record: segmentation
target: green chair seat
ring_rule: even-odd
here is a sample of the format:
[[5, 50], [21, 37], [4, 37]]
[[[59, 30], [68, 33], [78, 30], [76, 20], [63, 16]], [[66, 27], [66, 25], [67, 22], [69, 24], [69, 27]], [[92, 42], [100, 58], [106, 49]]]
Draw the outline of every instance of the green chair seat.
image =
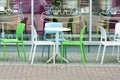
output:
[[8, 43], [16, 43], [14, 42], [18, 43], [16, 42], [22, 42], [17, 39], [0, 39], [0, 41]]
[[80, 45], [80, 41], [65, 41], [61, 43], [63, 44], [61, 45], [77, 45], [75, 46], [79, 45], [78, 46]]

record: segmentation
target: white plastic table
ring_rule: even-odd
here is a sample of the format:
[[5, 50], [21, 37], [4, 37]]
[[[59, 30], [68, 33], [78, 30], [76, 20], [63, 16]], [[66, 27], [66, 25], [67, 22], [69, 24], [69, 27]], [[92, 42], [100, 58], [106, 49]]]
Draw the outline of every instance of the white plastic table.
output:
[[[56, 52], [54, 56], [52, 57], [55, 58], [55, 56], [57, 56], [61, 57], [60, 53], [59, 52], [59, 32], [64, 31], [70, 31], [70, 28], [59, 28], [55, 27], [57, 28], [53, 27], [55, 28], [45, 28], [45, 30], [50, 31], [55, 31], [56, 33], [56, 37], [55, 35], [56, 39]], [[62, 59], [68, 63], [70, 62], [64, 58]], [[52, 60], [48, 60], [47, 62], [48, 62]]]

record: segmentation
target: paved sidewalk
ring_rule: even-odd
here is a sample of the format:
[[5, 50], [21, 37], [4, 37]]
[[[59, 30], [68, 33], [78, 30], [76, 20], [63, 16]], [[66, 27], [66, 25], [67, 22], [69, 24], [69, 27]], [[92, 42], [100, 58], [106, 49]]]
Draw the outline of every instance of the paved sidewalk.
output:
[[96, 61], [96, 53], [87, 53], [87, 60], [84, 66], [81, 62], [81, 58], [80, 54], [76, 53], [69, 53], [68, 58], [67, 58], [70, 62], [69, 64], [63, 63], [64, 64], [60, 64], [59, 58], [56, 59], [56, 64], [51, 64], [53, 63], [47, 64], [46, 63], [47, 59], [47, 55], [44, 55], [44, 59], [42, 59], [40, 54], [38, 53], [36, 53], [36, 54], [33, 66], [32, 64], [31, 66], [28, 62], [24, 62], [22, 55], [20, 60], [19, 58], [18, 60], [17, 53], [11, 52], [10, 54], [10, 51], [7, 55], [7, 58], [5, 63], [3, 60], [2, 53], [0, 53], [0, 80], [120, 80], [119, 78], [120, 76], [120, 64], [116, 59], [116, 55], [112, 56], [108, 54], [107, 53], [105, 57], [104, 64], [102, 65], [100, 65], [100, 60], [98, 61]]
[[119, 80], [120, 74], [120, 66], [80, 66], [64, 65], [60, 65], [62, 66], [58, 65], [58, 67], [56, 64], [55, 66], [51, 65], [31, 65], [33, 66], [29, 65], [0, 65], [0, 80]]

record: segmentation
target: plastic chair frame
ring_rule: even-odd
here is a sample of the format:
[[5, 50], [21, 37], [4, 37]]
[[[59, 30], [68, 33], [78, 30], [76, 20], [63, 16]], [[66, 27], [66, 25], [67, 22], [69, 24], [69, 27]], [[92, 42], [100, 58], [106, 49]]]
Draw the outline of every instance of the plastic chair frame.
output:
[[[101, 64], [103, 64], [105, 53], [107, 45], [108, 46], [113, 46], [113, 53], [114, 51], [114, 46], [118, 46], [118, 51], [117, 52], [118, 54], [117, 59], [119, 59], [119, 50], [120, 42], [118, 41], [116, 41], [116, 39], [112, 41], [107, 41], [107, 35], [105, 29], [103, 27], [99, 26], [99, 27], [101, 34], [100, 44], [98, 50], [96, 61], [98, 61], [101, 48], [102, 44], [104, 46], [103, 49], [101, 61]], [[115, 39], [115, 34], [114, 37]]]
[[[50, 46], [53, 52], [53, 57], [55, 55], [55, 43], [50, 41], [38, 41], [37, 38], [37, 33], [34, 27], [34, 26], [31, 25], [31, 28], [33, 32], [33, 39], [30, 53], [29, 60], [29, 62], [30, 60], [32, 65], [34, 61], [34, 59], [36, 48], [38, 45], [41, 46]], [[55, 59], [53, 58], [53, 63], [55, 63]]]
[[83, 36], [86, 26], [83, 26], [82, 30], [81, 28], [80, 36], [80, 40], [78, 41], [66, 40], [62, 42], [62, 47], [61, 45], [62, 52], [61, 56], [62, 54], [61, 61], [61, 63], [63, 63], [63, 59], [62, 58], [65, 57], [66, 57], [66, 46], [80, 46], [80, 49], [82, 57], [82, 63], [84, 64], [86, 60], [86, 55], [85, 54], [83, 40]]
[[4, 54], [3, 57], [5, 62], [6, 60], [6, 43], [16, 43], [17, 47], [18, 54], [18, 58], [20, 58], [20, 54], [19, 45], [20, 42], [22, 44], [23, 54], [24, 52], [23, 56], [24, 54], [24, 59], [26, 62], [26, 58], [27, 58], [24, 46], [23, 35], [23, 33], [25, 25], [24, 23], [20, 23], [17, 25], [16, 32], [16, 39], [0, 39], [1, 43], [2, 42], [4, 46]]

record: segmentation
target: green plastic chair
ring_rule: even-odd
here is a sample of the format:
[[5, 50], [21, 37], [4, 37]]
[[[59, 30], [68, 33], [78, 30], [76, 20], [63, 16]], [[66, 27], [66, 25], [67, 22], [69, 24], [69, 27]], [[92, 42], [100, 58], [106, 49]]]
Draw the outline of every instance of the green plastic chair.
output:
[[82, 30], [81, 28], [80, 36], [80, 40], [78, 41], [76, 41], [66, 40], [62, 42], [61, 50], [62, 48], [61, 59], [61, 63], [63, 63], [63, 57], [66, 57], [66, 46], [80, 46], [81, 53], [82, 57], [82, 63], [84, 64], [86, 60], [86, 55], [85, 54], [83, 40], [83, 36], [86, 26], [83, 26]]
[[6, 60], [6, 43], [16, 43], [17, 47], [18, 54], [18, 58], [20, 58], [20, 53], [19, 50], [20, 52], [19, 47], [19, 43], [23, 44], [22, 45], [22, 47], [24, 54], [24, 60], [26, 61], [27, 56], [26, 55], [24, 46], [23, 37], [23, 33], [25, 25], [24, 23], [20, 23], [17, 25], [16, 32], [16, 39], [0, 39], [1, 43], [2, 42], [4, 46], [4, 54], [3, 57], [5, 62]]

